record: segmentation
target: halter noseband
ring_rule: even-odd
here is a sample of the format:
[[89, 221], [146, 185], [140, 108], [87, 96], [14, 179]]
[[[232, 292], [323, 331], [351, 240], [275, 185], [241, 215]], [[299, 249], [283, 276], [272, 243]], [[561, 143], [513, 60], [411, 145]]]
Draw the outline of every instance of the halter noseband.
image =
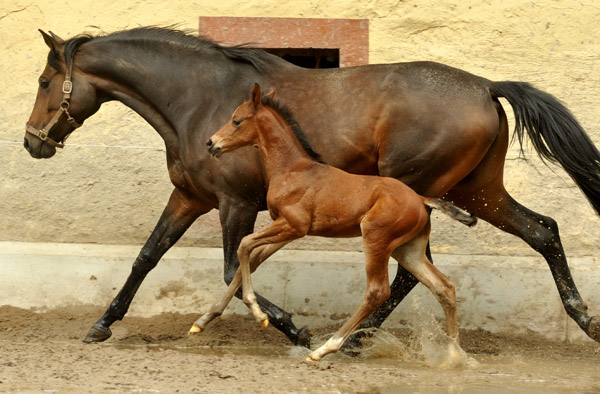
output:
[[69, 101], [71, 96], [72, 88], [71, 76], [72, 72], [72, 61], [66, 71], [65, 78], [62, 88], [63, 94], [63, 99], [57, 111], [53, 117], [45, 127], [39, 130], [34, 127], [27, 122], [26, 125], [26, 132], [35, 136], [52, 146], [63, 149], [64, 143], [70, 134], [70, 132], [61, 142], [57, 142], [48, 137], [53, 128], [59, 121], [62, 115], [65, 114], [68, 123], [75, 128], [77, 128], [81, 126], [70, 114], [68, 110], [70, 105]]

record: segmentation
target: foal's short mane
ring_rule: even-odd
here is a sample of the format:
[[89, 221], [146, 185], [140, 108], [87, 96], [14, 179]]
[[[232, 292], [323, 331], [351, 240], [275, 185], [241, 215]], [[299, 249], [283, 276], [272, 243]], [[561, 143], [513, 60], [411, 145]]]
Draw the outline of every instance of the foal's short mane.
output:
[[[127, 40], [140, 42], [140, 44], [153, 42], [175, 44], [194, 50], [203, 51], [210, 50], [219, 52], [228, 58], [232, 60], [250, 64], [260, 72], [266, 72], [269, 65], [273, 63], [278, 58], [261, 49], [249, 47], [245, 44], [230, 46], [223, 46], [207, 38], [192, 34], [191, 31], [183, 31], [172, 28], [154, 27], [140, 27], [138, 28], [111, 33], [103, 36], [94, 36], [86, 34], [79, 35], [65, 41], [65, 61], [67, 66], [71, 64], [73, 57], [81, 45], [92, 40]], [[51, 51], [48, 57], [48, 63], [53, 67], [57, 69], [61, 69], [61, 62]]]
[[287, 106], [267, 96], [262, 96], [262, 104], [272, 109], [283, 118], [284, 121], [289, 125], [297, 139], [300, 143], [304, 151], [308, 154], [310, 158], [320, 163], [325, 164], [320, 154], [314, 151], [307, 137], [296, 120], [290, 108]]

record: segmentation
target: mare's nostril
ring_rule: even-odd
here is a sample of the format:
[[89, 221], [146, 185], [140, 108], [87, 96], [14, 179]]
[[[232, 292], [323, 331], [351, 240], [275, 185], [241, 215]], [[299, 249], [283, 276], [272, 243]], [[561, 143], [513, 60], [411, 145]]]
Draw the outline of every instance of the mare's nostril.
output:
[[209, 148], [212, 147], [213, 143], [211, 139], [210, 139], [206, 142], [206, 146]]
[[29, 145], [27, 138], [24, 138], [24, 146], [27, 151], [29, 151], [30, 148]]

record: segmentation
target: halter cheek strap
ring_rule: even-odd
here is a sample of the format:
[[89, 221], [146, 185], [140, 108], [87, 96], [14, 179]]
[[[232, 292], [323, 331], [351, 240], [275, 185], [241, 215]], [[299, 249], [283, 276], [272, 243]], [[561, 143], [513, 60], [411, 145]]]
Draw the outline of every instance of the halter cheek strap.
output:
[[55, 141], [48, 137], [53, 128], [59, 121], [63, 114], [65, 114], [67, 122], [76, 129], [81, 126], [70, 114], [68, 110], [70, 105], [69, 102], [72, 90], [71, 73], [72, 75], [72, 62], [66, 72], [62, 88], [63, 94], [63, 99], [57, 111], [51, 120], [40, 130], [34, 127], [27, 122], [26, 125], [26, 132], [35, 136], [52, 146], [58, 148], [64, 148], [64, 143], [70, 134], [70, 133], [60, 142]]

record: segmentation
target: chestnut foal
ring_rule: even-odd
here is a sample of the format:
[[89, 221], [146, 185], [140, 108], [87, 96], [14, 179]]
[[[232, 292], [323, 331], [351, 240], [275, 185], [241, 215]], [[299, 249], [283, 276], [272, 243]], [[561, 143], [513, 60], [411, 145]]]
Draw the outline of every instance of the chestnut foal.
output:
[[251, 273], [266, 259], [289, 242], [310, 235], [330, 237], [353, 237], [362, 235], [366, 262], [367, 283], [366, 294], [358, 310], [326, 343], [311, 353], [307, 359], [315, 361], [329, 353], [338, 351], [348, 337], [361, 323], [370, 314], [389, 297], [388, 260], [391, 255], [434, 294], [444, 309], [447, 335], [458, 340], [458, 330], [454, 284], [427, 259], [425, 252], [430, 230], [429, 212], [426, 206], [439, 209], [465, 224], [474, 225], [477, 221], [447, 201], [422, 197], [400, 181], [390, 178], [350, 174], [321, 162], [319, 155], [314, 152], [288, 109], [273, 100], [271, 93], [261, 98], [260, 88], [256, 83], [251, 94], [251, 100], [243, 103], [234, 113], [230, 121], [206, 142], [210, 154], [217, 158], [223, 153], [248, 145], [258, 146], [263, 156], [269, 185], [267, 197], [268, 209], [274, 222], [264, 228], [245, 237], [238, 248], [240, 267], [222, 299], [195, 323], [190, 332], [199, 332], [213, 319], [221, 314], [241, 284], [244, 302], [251, 310], [256, 320], [266, 327], [269, 319], [257, 304], [251, 281]]

